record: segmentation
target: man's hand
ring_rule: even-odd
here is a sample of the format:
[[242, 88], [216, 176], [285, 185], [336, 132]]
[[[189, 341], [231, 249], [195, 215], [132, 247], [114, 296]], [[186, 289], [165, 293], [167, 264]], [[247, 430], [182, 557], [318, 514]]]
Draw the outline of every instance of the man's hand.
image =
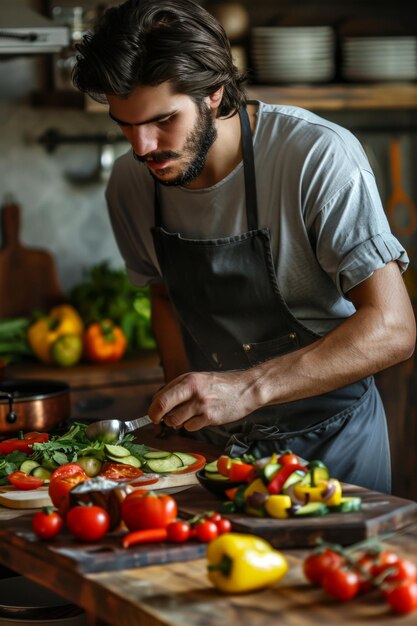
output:
[[227, 372], [194, 372], [181, 375], [172, 381], [156, 393], [148, 410], [148, 414], [155, 423], [162, 421], [172, 428], [184, 428], [189, 431], [195, 431], [207, 426], [215, 426], [239, 420], [257, 408], [256, 399], [258, 395], [256, 391], [256, 383], [251, 370]]

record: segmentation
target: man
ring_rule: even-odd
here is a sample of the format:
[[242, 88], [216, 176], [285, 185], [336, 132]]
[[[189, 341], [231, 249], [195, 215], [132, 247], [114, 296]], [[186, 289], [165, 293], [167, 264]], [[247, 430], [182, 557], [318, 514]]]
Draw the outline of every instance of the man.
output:
[[233, 64], [224, 30], [205, 10], [191, 0], [129, 0], [117, 8], [109, 9], [93, 33], [88, 33], [81, 44], [73, 78], [77, 88], [108, 104], [111, 118], [119, 125], [134, 150], [117, 161], [106, 193], [113, 229], [133, 283], [151, 285], [154, 328], [168, 384], [156, 394], [149, 408], [151, 419], [220, 445], [232, 455], [248, 451], [262, 455], [288, 448], [308, 459], [322, 459], [338, 479], [388, 492], [390, 488], [390, 459], [384, 410], [371, 375], [412, 355], [415, 342], [415, 320], [401, 276], [409, 261], [403, 248], [390, 232], [368, 161], [359, 143], [348, 131], [300, 108], [246, 101], [242, 76]]

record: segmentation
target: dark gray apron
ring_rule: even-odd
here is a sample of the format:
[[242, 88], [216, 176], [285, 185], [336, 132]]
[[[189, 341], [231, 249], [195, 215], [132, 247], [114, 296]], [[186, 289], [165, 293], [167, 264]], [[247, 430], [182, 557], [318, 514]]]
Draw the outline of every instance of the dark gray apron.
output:
[[[244, 108], [240, 114], [241, 122], [248, 231], [236, 236], [199, 240], [183, 238], [180, 234], [167, 232], [163, 226], [159, 183], [155, 185], [155, 226], [153, 236], [158, 259], [169, 296], [177, 311], [191, 368], [195, 371], [214, 371], [241, 370], [307, 345], [317, 340], [319, 336], [306, 327], [292, 315], [279, 290], [271, 250], [269, 228], [259, 228], [252, 137], [247, 113]], [[328, 465], [331, 475], [344, 481], [385, 492], [390, 492], [390, 457], [385, 415], [382, 403], [372, 376], [336, 390], [303, 400], [265, 407], [236, 422], [217, 427], [208, 427], [189, 435], [221, 446], [228, 454], [237, 455], [248, 452], [264, 456], [283, 449], [290, 449], [308, 460], [319, 459]]]

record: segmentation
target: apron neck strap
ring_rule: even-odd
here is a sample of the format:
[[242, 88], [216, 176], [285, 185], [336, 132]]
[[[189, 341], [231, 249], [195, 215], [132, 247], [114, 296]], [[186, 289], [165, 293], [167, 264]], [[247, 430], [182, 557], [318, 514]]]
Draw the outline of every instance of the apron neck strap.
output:
[[[252, 136], [249, 119], [246, 108], [242, 108], [239, 112], [240, 122], [241, 122], [242, 144], [243, 161], [245, 185], [245, 197], [248, 228], [250, 231], [258, 229], [258, 219], [257, 200], [256, 181], [254, 159]], [[155, 199], [154, 203], [155, 213], [155, 226], [162, 227], [163, 223], [162, 219], [161, 202], [161, 186], [155, 179]]]

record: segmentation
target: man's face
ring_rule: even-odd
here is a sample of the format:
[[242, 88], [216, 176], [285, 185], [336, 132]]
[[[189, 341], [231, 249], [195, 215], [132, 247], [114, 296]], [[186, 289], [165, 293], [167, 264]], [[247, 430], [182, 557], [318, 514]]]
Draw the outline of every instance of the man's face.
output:
[[211, 110], [205, 101], [198, 105], [189, 97], [181, 94], [173, 95], [167, 82], [155, 87], [139, 87], [127, 98], [108, 96], [111, 117], [118, 123], [126, 137], [132, 146], [135, 158], [146, 165], [155, 179], [166, 185], [185, 185], [198, 177], [204, 167], [209, 149], [215, 141], [217, 134]]

